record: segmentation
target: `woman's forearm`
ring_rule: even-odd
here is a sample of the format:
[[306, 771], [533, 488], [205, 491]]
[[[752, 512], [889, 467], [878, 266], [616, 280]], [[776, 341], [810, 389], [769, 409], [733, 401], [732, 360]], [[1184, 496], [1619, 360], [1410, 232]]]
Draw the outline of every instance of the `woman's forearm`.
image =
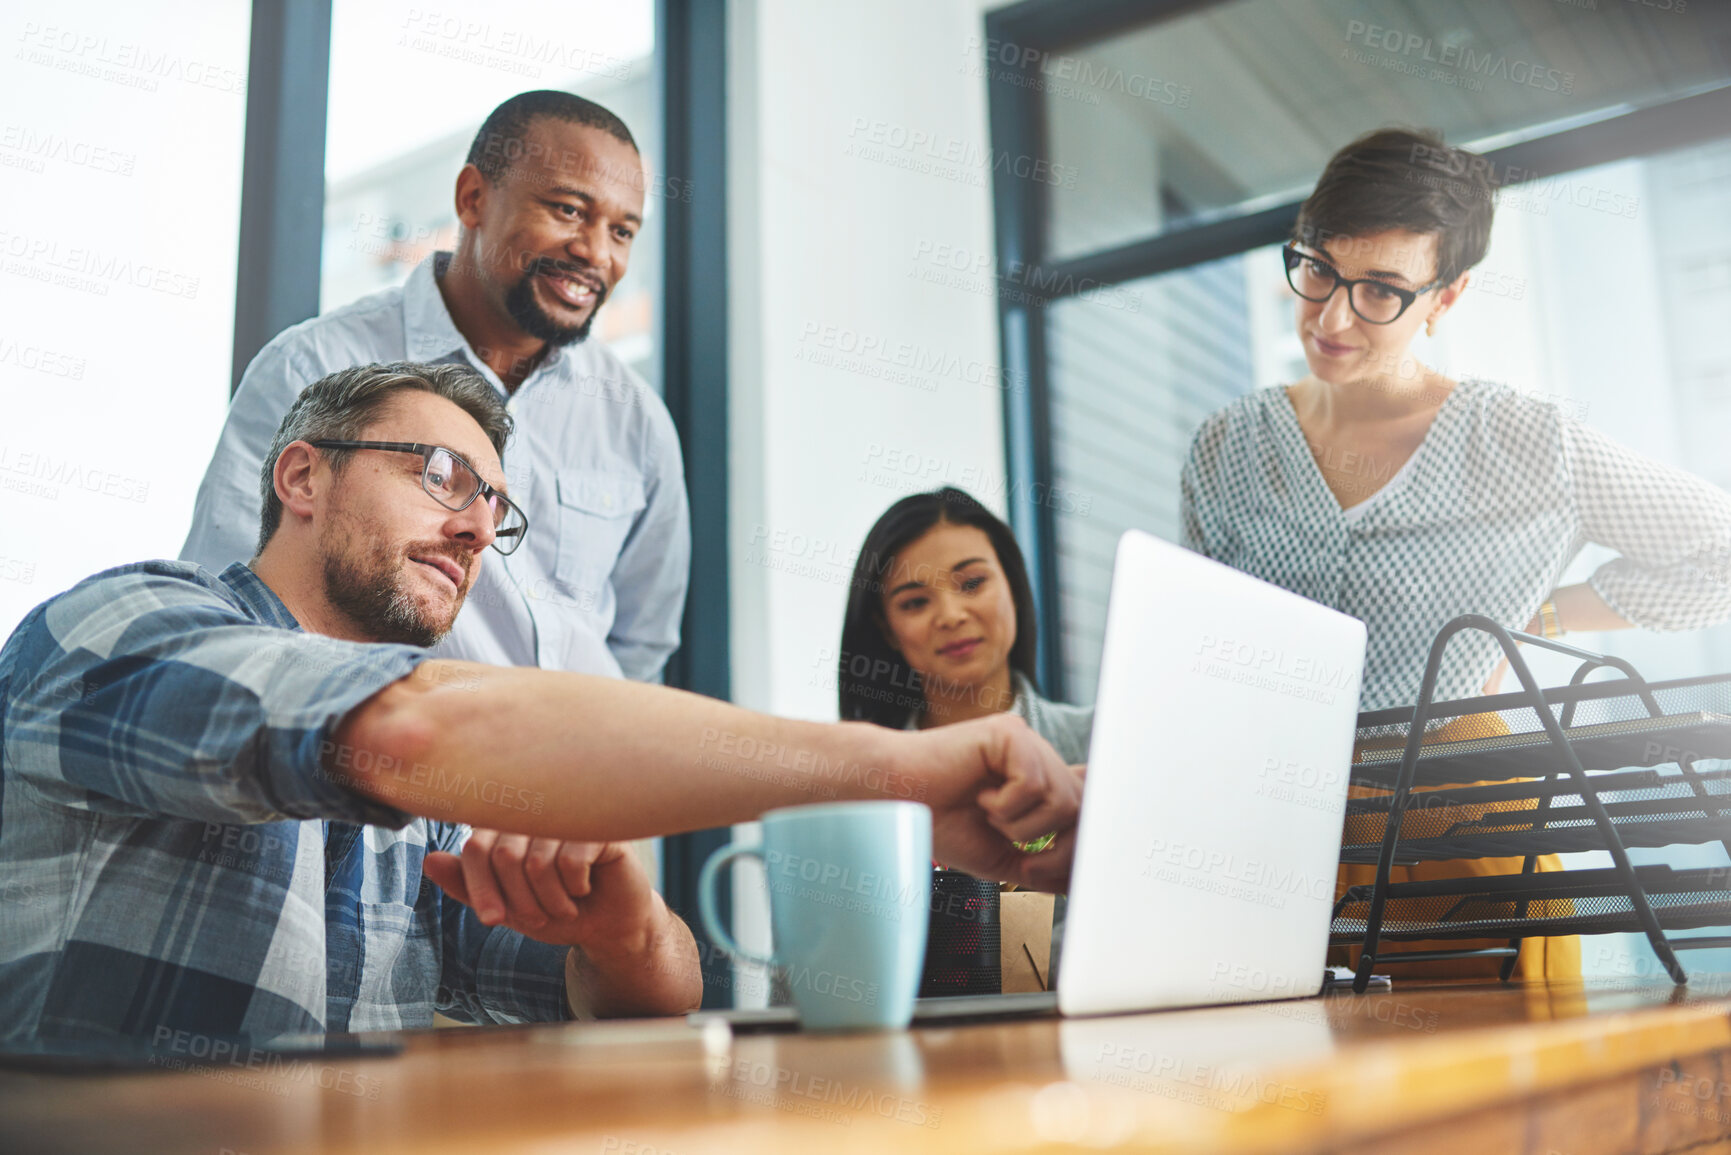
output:
[[[1608, 605], [1589, 583], [1578, 584], [1556, 588], [1550, 599], [1555, 609], [1559, 628], [1564, 632], [1592, 632], [1633, 628], [1633, 624]], [[1527, 633], [1542, 634], [1542, 619], [1536, 614], [1526, 628]]]

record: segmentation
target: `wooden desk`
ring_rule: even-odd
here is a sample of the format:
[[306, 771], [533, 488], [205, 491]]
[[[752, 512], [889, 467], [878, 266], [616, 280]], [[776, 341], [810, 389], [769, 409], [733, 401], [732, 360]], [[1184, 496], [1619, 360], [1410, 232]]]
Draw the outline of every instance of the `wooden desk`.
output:
[[1532, 1152], [1538, 1155], [1681, 1150], [1730, 1152], [1731, 1054], [1731, 981], [1700, 975], [1690, 989], [1650, 982], [1508, 986], [1399, 983], [1391, 993], [1092, 1020], [1023, 1022], [844, 1037], [706, 1034], [672, 1022], [413, 1033], [400, 1057], [249, 1070], [244, 1066], [171, 1073], [83, 1076], [0, 1073], [0, 1151], [274, 1153], [610, 1152], [619, 1155], [796, 1152], [1032, 1152], [1070, 1149], [1223, 1152]]

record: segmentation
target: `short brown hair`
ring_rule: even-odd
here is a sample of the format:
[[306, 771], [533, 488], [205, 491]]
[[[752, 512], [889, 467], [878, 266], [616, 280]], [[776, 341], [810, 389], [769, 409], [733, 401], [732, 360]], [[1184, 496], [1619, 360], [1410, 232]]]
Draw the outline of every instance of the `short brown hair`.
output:
[[1319, 250], [1326, 239], [1361, 236], [1394, 228], [1437, 236], [1437, 282], [1449, 283], [1483, 259], [1489, 244], [1497, 184], [1488, 158], [1446, 144], [1435, 131], [1388, 127], [1365, 134], [1339, 150], [1329, 160], [1314, 189], [1300, 208], [1292, 240]]
[[[503, 461], [504, 449], [514, 423], [496, 389], [472, 367], [462, 364], [431, 364], [395, 362], [354, 367], [327, 375], [306, 388], [282, 420], [263, 463], [260, 480], [262, 507], [257, 551], [261, 553], [281, 522], [282, 505], [274, 490], [274, 467], [283, 450], [296, 440], [356, 440], [377, 417], [394, 394], [403, 391], [426, 391], [452, 401], [475, 419]], [[334, 471], [340, 471], [352, 455], [351, 450], [325, 450]]]

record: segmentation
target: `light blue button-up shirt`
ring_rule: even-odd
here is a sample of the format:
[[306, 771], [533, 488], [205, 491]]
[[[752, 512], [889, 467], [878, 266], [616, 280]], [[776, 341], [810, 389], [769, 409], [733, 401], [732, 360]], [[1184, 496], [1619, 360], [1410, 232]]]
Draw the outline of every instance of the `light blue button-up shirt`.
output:
[[[652, 680], [679, 643], [679, 628], [689, 576], [690, 529], [681, 455], [672, 419], [658, 396], [607, 349], [590, 340], [552, 351], [507, 402], [517, 427], [504, 459], [509, 492], [531, 521], [527, 540], [510, 558], [489, 549], [463, 609], [437, 656]], [[439, 253], [417, 268], [406, 283], [283, 331], [250, 363], [232, 404], [218, 446], [199, 490], [192, 528], [180, 556], [216, 572], [255, 553], [261, 511], [260, 469], [279, 422], [305, 387], [331, 372], [361, 364], [395, 361], [467, 362], [504, 393], [506, 389], [453, 323], [434, 278], [449, 254]]]

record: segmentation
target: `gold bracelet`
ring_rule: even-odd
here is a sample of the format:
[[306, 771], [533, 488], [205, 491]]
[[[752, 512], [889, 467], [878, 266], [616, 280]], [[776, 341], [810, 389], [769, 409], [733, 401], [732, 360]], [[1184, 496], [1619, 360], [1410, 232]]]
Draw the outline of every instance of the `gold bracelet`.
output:
[[1538, 612], [1540, 620], [1542, 636], [1548, 639], [1555, 639], [1561, 637], [1563, 632], [1554, 602], [1547, 600], [1541, 604]]

